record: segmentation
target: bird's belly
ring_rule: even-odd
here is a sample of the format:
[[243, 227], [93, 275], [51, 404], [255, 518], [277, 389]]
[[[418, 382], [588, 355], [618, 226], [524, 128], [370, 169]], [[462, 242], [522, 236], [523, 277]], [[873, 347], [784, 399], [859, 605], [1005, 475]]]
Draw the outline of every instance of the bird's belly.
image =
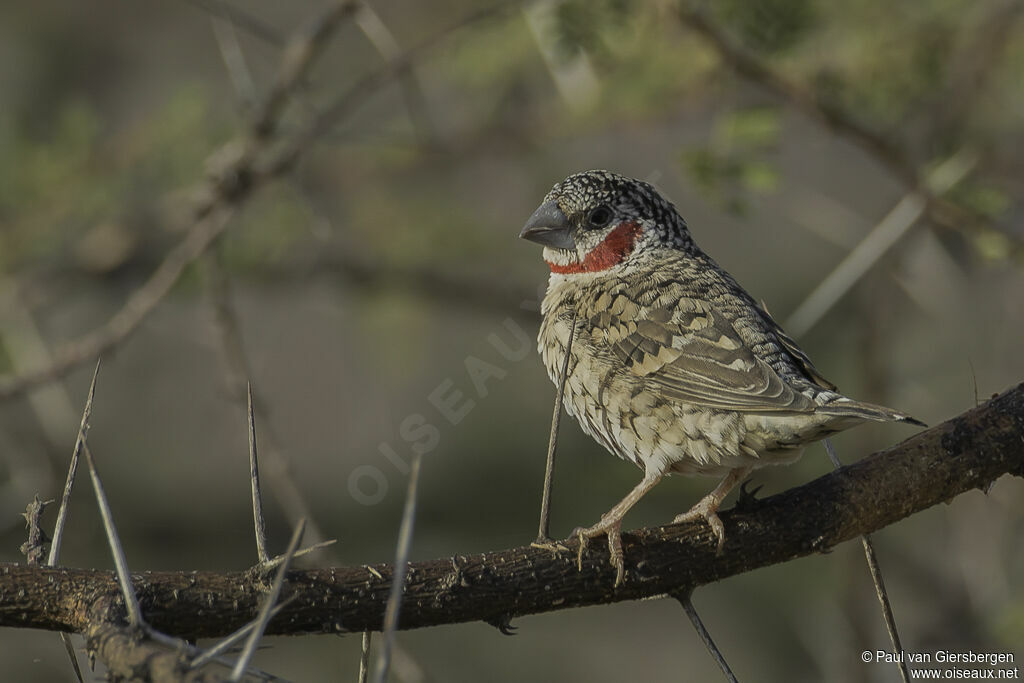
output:
[[[614, 454], [644, 469], [685, 474], [721, 475], [736, 467], [754, 467], [792, 462], [799, 457], [806, 443], [824, 435], [829, 431], [813, 415], [799, 414], [744, 413], [685, 403], [663, 396], [650, 381], [631, 372], [583, 335], [576, 334], [569, 361], [564, 400], [566, 411], [577, 420], [585, 432]], [[569, 335], [569, 316], [548, 315], [542, 323], [538, 344], [549, 377], [558, 386]], [[829, 419], [821, 415], [822, 423]]]
[[[690, 475], [720, 476], [737, 467], [755, 467], [792, 462], [800, 456], [807, 439], [796, 432], [797, 422], [784, 416], [757, 415], [715, 409], [668, 400], [651, 389], [643, 378], [632, 374], [581, 345], [575, 344], [568, 370], [564, 399], [565, 408], [579, 423], [584, 431], [612, 453], [644, 469]], [[565, 351], [564, 344], [553, 344], [545, 354], [542, 341], [542, 354], [552, 380], [557, 387]]]

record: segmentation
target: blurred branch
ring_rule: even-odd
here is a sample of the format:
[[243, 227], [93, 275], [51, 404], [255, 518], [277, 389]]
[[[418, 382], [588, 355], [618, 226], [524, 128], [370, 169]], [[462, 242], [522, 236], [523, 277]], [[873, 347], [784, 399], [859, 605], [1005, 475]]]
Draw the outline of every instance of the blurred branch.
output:
[[284, 47], [287, 40], [278, 32], [277, 28], [250, 13], [221, 0], [183, 0], [205, 11], [211, 15], [228, 21], [263, 41], [275, 47]]
[[351, 15], [361, 4], [354, 0], [350, 2], [335, 2], [287, 44], [278, 76], [253, 118], [254, 122], [247, 139], [227, 144], [210, 157], [217, 169], [200, 189], [198, 200], [192, 212], [192, 224], [182, 242], [170, 252], [146, 282], [131, 295], [123, 307], [107, 323], [56, 351], [52, 364], [19, 374], [0, 377], [0, 399], [9, 398], [37, 385], [59, 379], [81, 364], [99, 356], [125, 340], [168, 293], [189, 264], [196, 260], [226, 228], [233, 213], [261, 185], [291, 170], [313, 143], [359, 107], [372, 94], [406, 73], [409, 68], [454, 31], [493, 16], [515, 5], [520, 0], [507, 0], [471, 13], [366, 76], [287, 140], [278, 140], [278, 122], [289, 96], [298, 85], [342, 18]]
[[989, 219], [944, 198], [929, 188], [918, 168], [904, 153], [895, 142], [861, 122], [851, 113], [838, 104], [821, 99], [809, 88], [777, 71], [757, 55], [739, 45], [720, 27], [714, 24], [703, 12], [685, 1], [680, 3], [679, 16], [684, 25], [704, 38], [724, 62], [743, 77], [772, 93], [809, 117], [820, 122], [837, 134], [850, 140], [862, 148], [911, 190], [923, 198], [928, 216], [936, 224], [953, 231], [962, 232], [983, 227], [996, 230], [1013, 244], [1016, 251], [1024, 254], [1024, 240], [1007, 230], [994, 226]]
[[469, 13], [462, 18], [397, 56], [378, 69], [366, 75], [324, 109], [262, 163], [251, 167], [254, 179], [274, 177], [292, 169], [311, 142], [323, 136], [354, 111], [372, 94], [403, 75], [441, 42], [453, 33], [469, 26], [494, 17], [522, 3], [525, 0], [499, 0], [493, 4]]
[[389, 266], [349, 251], [320, 253], [311, 260], [296, 267], [289, 266], [278, 268], [272, 266], [260, 271], [261, 276], [270, 276], [291, 279], [323, 274], [338, 278], [351, 287], [378, 293], [384, 290], [398, 290], [446, 304], [517, 316], [523, 319], [539, 320], [539, 302], [536, 308], [528, 310], [521, 307], [526, 300], [539, 300], [535, 287], [519, 286], [499, 278], [479, 276], [431, 266]]
[[[918, 191], [910, 191], [890, 211], [829, 273], [797, 307], [783, 325], [794, 338], [801, 337], [817, 324], [834, 305], [914, 226], [927, 207], [927, 200]], [[933, 191], [940, 193], [952, 188], [964, 178], [976, 165], [977, 157], [973, 152], [961, 150], [934, 169], [925, 181]]]
[[210, 18], [214, 36], [228, 75], [235, 89], [239, 99], [244, 109], [248, 110], [256, 100], [256, 88], [254, 79], [248, 66], [235, 29], [235, 25], [228, 19], [215, 15]]
[[[436, 140], [436, 132], [430, 116], [428, 104], [419, 80], [412, 65], [397, 77], [403, 94], [410, 121], [422, 144], [433, 144]], [[364, 2], [357, 13], [355, 19], [356, 24], [382, 57], [388, 62], [401, 58], [402, 52], [397, 39], [378, 14], [368, 2]]]
[[[742, 507], [721, 514], [728, 530], [723, 553], [716, 553], [717, 540], [702, 523], [641, 529], [623, 537], [628, 579], [616, 589], [615, 572], [600, 544], [585, 556], [581, 571], [576, 568], [575, 540], [566, 541], [567, 553], [527, 547], [408, 564], [400, 627], [404, 629], [480, 620], [501, 625], [518, 616], [676, 593], [766, 566], [825, 551], [842, 542], [875, 531], [976, 487], [985, 491], [1002, 474], [1024, 475], [1024, 387], [1023, 383], [976, 408], [890, 448], [798, 487], [763, 500], [748, 499]], [[109, 571], [1, 565], [0, 570], [0, 626], [84, 632], [95, 649], [96, 609], [106, 609], [106, 621], [123, 619], [123, 607], [115, 607], [119, 587]], [[255, 617], [264, 593], [246, 572], [150, 572], [133, 576], [143, 611], [155, 628], [187, 638], [224, 636]], [[275, 634], [354, 632], [381, 629], [394, 574], [392, 566], [382, 565], [291, 571], [282, 593], [283, 600], [296, 595], [267, 630]]]
[[80, 365], [104, 354], [128, 337], [171, 289], [187, 266], [198, 257], [227, 226], [233, 210], [227, 206], [216, 210], [211, 204], [190, 230], [185, 239], [170, 252], [146, 282], [132, 294], [124, 305], [107, 323], [74, 341], [67, 343], [55, 352], [51, 364], [19, 374], [0, 377], [0, 399], [9, 398], [37, 385], [58, 379]]
[[993, 4], [987, 15], [982, 18], [966, 46], [954, 54], [949, 71], [950, 76], [945, 86], [929, 104], [926, 108], [931, 120], [925, 123], [925, 140], [937, 143], [957, 140], [972, 107], [977, 104], [991, 77], [997, 71], [996, 64], [1004, 53], [1017, 22], [1024, 13], [1024, 3], [1020, 0], [1004, 0]]

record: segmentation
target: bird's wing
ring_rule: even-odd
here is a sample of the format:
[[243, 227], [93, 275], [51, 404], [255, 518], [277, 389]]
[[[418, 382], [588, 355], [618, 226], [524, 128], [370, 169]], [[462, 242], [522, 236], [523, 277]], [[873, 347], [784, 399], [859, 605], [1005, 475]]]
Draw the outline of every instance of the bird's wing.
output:
[[812, 412], [816, 406], [809, 398], [795, 391], [765, 362], [757, 357], [745, 345], [730, 321], [707, 303], [683, 298], [675, 306], [652, 309], [641, 319], [626, 318], [611, 310], [600, 311], [588, 319], [590, 333], [595, 344], [607, 344], [610, 351], [634, 375], [641, 377], [668, 398], [711, 408], [744, 412]]
[[836, 391], [837, 387], [823, 376], [815, 367], [807, 355], [788, 334], [784, 332], [767, 309], [767, 307], [762, 303], [761, 311], [762, 317], [772, 328], [781, 344], [809, 379], [825, 389]]

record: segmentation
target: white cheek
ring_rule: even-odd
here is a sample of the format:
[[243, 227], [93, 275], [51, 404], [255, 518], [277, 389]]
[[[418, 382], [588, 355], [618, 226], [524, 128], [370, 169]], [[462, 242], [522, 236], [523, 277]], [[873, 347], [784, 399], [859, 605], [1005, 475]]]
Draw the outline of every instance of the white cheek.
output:
[[549, 247], [544, 247], [543, 252], [543, 258], [546, 262], [558, 265], [568, 265], [579, 262], [579, 258], [576, 253], [558, 249], [554, 249]]

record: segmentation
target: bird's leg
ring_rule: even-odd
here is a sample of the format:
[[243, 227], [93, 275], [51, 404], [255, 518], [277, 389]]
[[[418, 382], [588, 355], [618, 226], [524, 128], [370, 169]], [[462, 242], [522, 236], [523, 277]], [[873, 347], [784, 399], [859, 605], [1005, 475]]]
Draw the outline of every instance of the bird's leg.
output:
[[621, 540], [621, 525], [623, 517], [639, 500], [659, 482], [664, 475], [663, 471], [647, 471], [642, 481], [622, 500], [601, 517], [601, 521], [591, 527], [577, 529], [571, 534], [579, 539], [578, 568], [582, 571], [582, 561], [589, 539], [603, 534], [607, 534], [610, 557], [610, 562], [617, 570], [615, 586], [621, 585], [624, 578], [624, 564]]
[[725, 539], [724, 526], [717, 514], [717, 510], [730, 491], [752, 471], [753, 467], [739, 467], [730, 471], [716, 487], [696, 504], [687, 512], [679, 515], [672, 521], [677, 524], [702, 519], [707, 521], [718, 539], [717, 552], [721, 553]]

